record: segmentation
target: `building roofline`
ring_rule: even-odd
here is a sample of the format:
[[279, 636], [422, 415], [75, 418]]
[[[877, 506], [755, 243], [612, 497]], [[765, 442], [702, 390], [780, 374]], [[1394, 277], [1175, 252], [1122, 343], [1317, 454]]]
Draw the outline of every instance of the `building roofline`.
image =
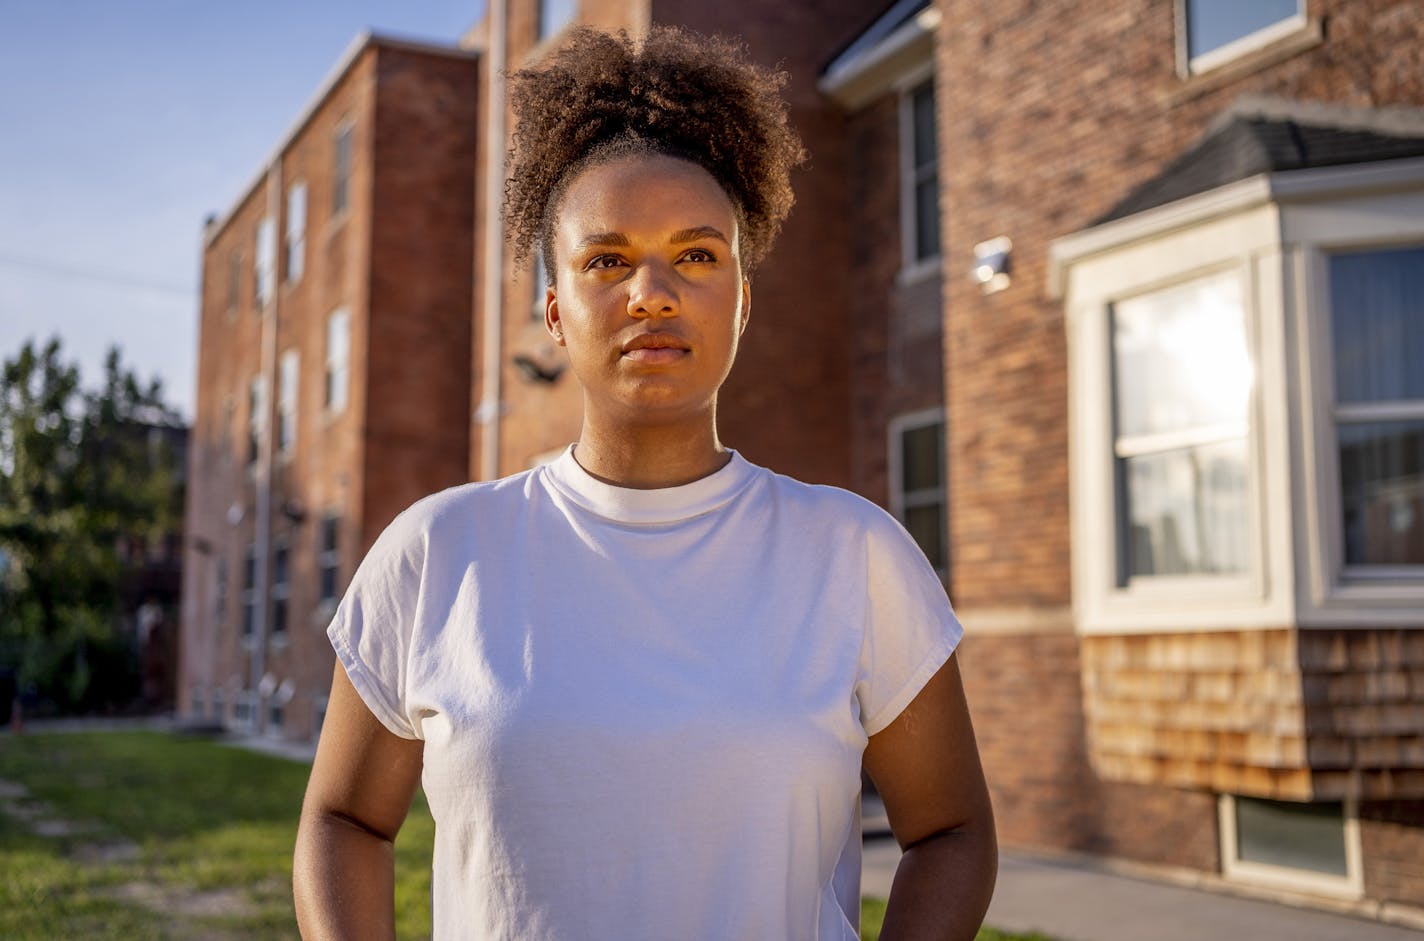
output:
[[479, 59], [481, 50], [451, 46], [383, 33], [378, 33], [365, 29], [355, 37], [309, 98], [248, 185], [241, 190], [239, 195], [224, 214], [212, 216], [203, 228], [203, 244], [206, 249], [221, 235], [241, 207], [245, 204], [267, 176], [271, 166], [283, 156], [367, 49], [375, 47], [437, 55], [455, 59]]
[[902, 0], [893, 6], [826, 66], [817, 84], [819, 90], [846, 108], [854, 110], [862, 107], [895, 82], [909, 63], [932, 59], [934, 32], [940, 20], [940, 10], [926, 0]]
[[1284, 204], [1349, 196], [1355, 194], [1424, 186], [1424, 157], [1397, 159], [1263, 173], [1059, 237], [1049, 244], [1047, 294], [1051, 299], [1061, 300], [1067, 288], [1067, 270], [1077, 262], [1139, 240], [1154, 237], [1202, 223], [1218, 217], [1238, 213], [1269, 202]]

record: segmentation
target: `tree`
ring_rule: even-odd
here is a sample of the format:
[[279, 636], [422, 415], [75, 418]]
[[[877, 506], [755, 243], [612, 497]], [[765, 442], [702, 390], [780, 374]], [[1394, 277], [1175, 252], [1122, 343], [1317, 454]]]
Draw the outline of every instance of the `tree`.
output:
[[177, 414], [163, 403], [160, 383], [143, 385], [122, 365], [117, 347], [108, 352], [102, 385], [89, 393], [81, 390], [79, 368], [62, 360], [59, 339], [51, 339], [40, 350], [30, 341], [0, 369], [0, 591], [0, 662], [18, 662], [21, 685], [28, 685], [66, 711], [116, 705], [132, 695], [137, 683], [137, 666], [124, 623], [124, 586], [136, 563], [127, 547], [164, 537], [176, 527], [181, 507], [173, 457], [161, 429], [177, 424]]

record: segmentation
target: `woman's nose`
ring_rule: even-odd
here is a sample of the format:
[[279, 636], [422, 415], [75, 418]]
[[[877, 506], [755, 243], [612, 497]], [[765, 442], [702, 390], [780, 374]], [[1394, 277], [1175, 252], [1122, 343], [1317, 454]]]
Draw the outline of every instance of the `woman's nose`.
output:
[[677, 316], [679, 302], [673, 280], [673, 273], [664, 265], [654, 262], [646, 262], [639, 265], [630, 280], [627, 310], [630, 316], [636, 318]]

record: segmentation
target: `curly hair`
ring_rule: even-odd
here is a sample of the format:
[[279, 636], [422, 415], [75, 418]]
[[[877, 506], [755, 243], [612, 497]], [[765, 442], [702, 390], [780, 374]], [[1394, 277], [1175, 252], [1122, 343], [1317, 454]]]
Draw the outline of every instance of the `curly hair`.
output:
[[[566, 44], [538, 67], [521, 70], [510, 77], [511, 98], [517, 118], [505, 191], [505, 216], [517, 263], [523, 263], [535, 241], [552, 262], [554, 223], [568, 184], [585, 168], [628, 154], [659, 154], [685, 159], [702, 167], [718, 182], [732, 203], [739, 224], [742, 267], [748, 274], [765, 257], [794, 202], [789, 171], [806, 159], [805, 149], [787, 119], [787, 106], [779, 94], [787, 75], [752, 63], [741, 45], [725, 38], [704, 36], [676, 27], [654, 27], [638, 45], [624, 32], [613, 35], [585, 27], [574, 30]], [[552, 285], [553, 265], [545, 266]]]

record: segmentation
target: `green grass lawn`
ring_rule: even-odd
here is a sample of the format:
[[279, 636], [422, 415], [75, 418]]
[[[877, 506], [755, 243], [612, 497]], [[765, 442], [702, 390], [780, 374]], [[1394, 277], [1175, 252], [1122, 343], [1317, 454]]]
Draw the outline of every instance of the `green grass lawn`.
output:
[[[92, 936], [119, 941], [165, 939], [176, 941], [259, 941], [296, 936], [290, 888], [292, 845], [309, 766], [205, 741], [152, 732], [33, 735], [0, 739], [0, 938], [16, 941]], [[418, 797], [396, 844], [396, 902], [399, 938], [429, 938], [430, 851], [435, 827], [422, 795]], [[878, 939], [884, 903], [870, 898], [863, 907], [864, 938]], [[1007, 935], [985, 928], [978, 941], [1048, 941], [1040, 936]]]

